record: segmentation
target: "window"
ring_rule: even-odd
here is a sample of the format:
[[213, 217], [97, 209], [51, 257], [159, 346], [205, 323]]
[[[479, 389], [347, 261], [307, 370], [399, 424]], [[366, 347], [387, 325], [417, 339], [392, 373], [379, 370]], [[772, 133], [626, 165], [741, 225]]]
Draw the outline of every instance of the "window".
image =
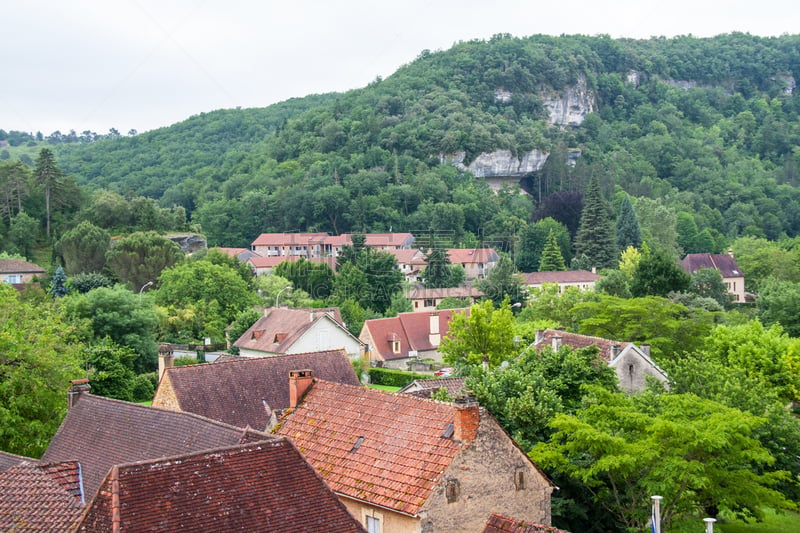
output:
[[380, 519], [372, 516], [366, 516], [366, 528], [368, 533], [381, 533], [381, 523]]
[[399, 354], [400, 352], [400, 341], [398, 340], [394, 340], [392, 343], [392, 350], [394, 354]]
[[436, 305], [436, 301], [433, 299], [424, 299], [424, 306], [427, 307], [435, 307]]
[[366, 508], [362, 508], [362, 522], [365, 526], [368, 533], [382, 533], [382, 524], [383, 514], [373, 509]]
[[514, 477], [514, 482], [516, 490], [525, 490], [525, 469], [520, 467], [515, 470]]
[[447, 503], [452, 503], [458, 501], [460, 494], [460, 485], [457, 479], [447, 479], [445, 486], [445, 492]]
[[13, 284], [18, 284], [22, 283], [22, 275], [20, 274], [8, 274], [10, 275], [6, 275], [4, 280], [6, 283]]

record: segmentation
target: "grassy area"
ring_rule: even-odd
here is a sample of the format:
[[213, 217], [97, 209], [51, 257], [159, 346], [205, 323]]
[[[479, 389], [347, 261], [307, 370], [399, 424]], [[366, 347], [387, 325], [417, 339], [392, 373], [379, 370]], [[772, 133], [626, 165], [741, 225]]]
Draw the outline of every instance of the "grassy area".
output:
[[723, 520], [716, 524], [715, 530], [724, 533], [784, 533], [792, 531], [800, 531], [800, 514], [789, 512], [779, 514], [767, 509], [764, 523], [746, 523], [736, 520], [727, 521]]
[[382, 385], [375, 385], [373, 384], [368, 386], [371, 388], [383, 390], [391, 392], [395, 392], [400, 391], [401, 387]]

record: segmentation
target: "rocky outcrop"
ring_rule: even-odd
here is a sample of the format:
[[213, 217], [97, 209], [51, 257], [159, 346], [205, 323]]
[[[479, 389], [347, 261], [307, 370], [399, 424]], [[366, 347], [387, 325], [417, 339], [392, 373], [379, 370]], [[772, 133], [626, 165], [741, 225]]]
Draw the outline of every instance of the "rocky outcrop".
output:
[[180, 246], [184, 253], [192, 253], [207, 248], [207, 241], [203, 236], [195, 233], [186, 233], [182, 234], [170, 234], [165, 236], [166, 238], [175, 242]]
[[510, 150], [498, 150], [493, 152], [480, 154], [477, 158], [468, 165], [464, 165], [465, 153], [461, 152], [451, 156], [442, 156], [440, 160], [452, 164], [461, 170], [470, 171], [474, 176], [482, 178], [501, 177], [524, 177], [541, 169], [549, 154], [537, 150], [533, 150], [523, 155], [521, 159], [513, 155]]
[[554, 125], [579, 126], [583, 121], [585, 116], [596, 109], [595, 95], [590, 91], [585, 77], [581, 76], [576, 84], [559, 91], [544, 91], [540, 94], [544, 107], [549, 111], [549, 123]]

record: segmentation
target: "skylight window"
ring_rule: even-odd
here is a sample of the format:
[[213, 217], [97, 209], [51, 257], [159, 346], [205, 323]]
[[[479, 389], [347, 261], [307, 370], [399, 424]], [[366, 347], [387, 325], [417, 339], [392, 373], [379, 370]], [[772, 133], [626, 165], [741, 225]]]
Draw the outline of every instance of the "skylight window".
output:
[[445, 428], [442, 434], [442, 438], [450, 438], [453, 436], [454, 432], [454, 425], [453, 423], [449, 423]]
[[365, 436], [362, 436], [358, 437], [354, 445], [350, 451], [352, 453], [357, 451], [365, 440]]

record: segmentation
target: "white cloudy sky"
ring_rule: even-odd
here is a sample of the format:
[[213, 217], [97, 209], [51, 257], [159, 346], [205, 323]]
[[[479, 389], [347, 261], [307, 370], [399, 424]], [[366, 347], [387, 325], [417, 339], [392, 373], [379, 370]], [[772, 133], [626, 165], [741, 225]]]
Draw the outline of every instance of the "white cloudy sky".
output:
[[391, 0], [293, 0], [275, 1], [215, 0], [0, 0], [0, 129], [45, 132], [89, 129], [103, 134], [113, 127], [124, 133], [133, 128], [141, 132], [178, 122], [201, 112], [234, 107], [261, 107], [296, 96], [363, 87], [378, 76], [387, 77], [402, 64], [410, 62], [423, 50], [446, 49], [459, 40], [486, 39], [499, 32], [523, 36], [535, 34], [608, 34], [614, 37], [641, 38], [690, 34], [702, 37], [737, 31], [766, 36], [800, 32], [800, 8], [786, 0], [678, 0], [653, 2], [645, 0], [490, 0]]

